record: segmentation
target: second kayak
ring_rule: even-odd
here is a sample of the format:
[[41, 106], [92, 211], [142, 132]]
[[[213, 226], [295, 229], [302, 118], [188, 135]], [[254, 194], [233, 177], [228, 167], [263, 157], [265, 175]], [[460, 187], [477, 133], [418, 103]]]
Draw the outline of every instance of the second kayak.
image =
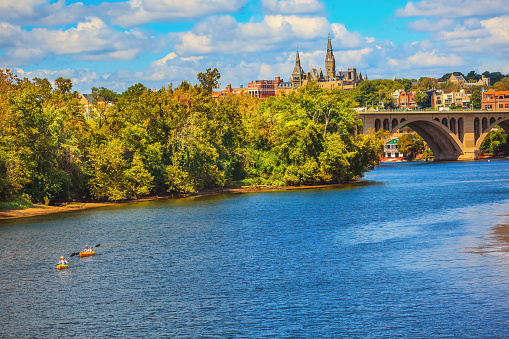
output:
[[95, 254], [95, 251], [91, 251], [93, 252], [80, 252], [80, 257], [86, 257], [91, 256]]

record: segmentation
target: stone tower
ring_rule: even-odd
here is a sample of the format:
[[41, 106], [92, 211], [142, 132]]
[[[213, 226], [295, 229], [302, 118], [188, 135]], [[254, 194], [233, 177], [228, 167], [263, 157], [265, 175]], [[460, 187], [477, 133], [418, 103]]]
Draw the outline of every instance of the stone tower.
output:
[[332, 48], [330, 35], [329, 33], [328, 41], [326, 58], [325, 59], [325, 67], [328, 80], [335, 80], [336, 76], [335, 64], [335, 60]]
[[297, 49], [295, 65], [292, 75], [292, 87], [294, 90], [302, 86], [302, 82], [303, 80], [304, 74], [303, 70], [301, 66], [299, 54], [298, 49]]

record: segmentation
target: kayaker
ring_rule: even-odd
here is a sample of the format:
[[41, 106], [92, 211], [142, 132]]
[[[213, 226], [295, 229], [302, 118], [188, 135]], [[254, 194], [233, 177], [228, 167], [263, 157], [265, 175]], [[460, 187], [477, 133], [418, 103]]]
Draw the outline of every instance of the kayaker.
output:
[[59, 263], [57, 264], [62, 265], [67, 265], [68, 263], [68, 261], [64, 259], [63, 255], [62, 257], [61, 255]]
[[92, 250], [90, 247], [89, 249], [87, 245], [86, 244], [84, 251], [82, 252], [92, 252]]

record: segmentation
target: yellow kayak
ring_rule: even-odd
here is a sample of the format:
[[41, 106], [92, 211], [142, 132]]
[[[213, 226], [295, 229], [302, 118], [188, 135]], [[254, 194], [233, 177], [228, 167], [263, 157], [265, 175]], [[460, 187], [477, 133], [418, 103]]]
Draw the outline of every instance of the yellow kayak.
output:
[[95, 251], [91, 251], [93, 252], [80, 252], [80, 257], [86, 257], [91, 256], [95, 254]]
[[59, 269], [67, 269], [68, 267], [68, 265], [62, 265], [58, 264], [56, 268]]

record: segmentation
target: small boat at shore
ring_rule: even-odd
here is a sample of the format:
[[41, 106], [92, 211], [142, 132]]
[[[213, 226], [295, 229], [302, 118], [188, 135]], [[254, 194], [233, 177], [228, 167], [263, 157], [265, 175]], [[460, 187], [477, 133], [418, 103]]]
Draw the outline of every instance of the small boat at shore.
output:
[[80, 257], [86, 257], [90, 256], [95, 255], [95, 251], [90, 251], [92, 252], [82, 252], [78, 253], [80, 254]]
[[60, 264], [55, 267], [60, 270], [61, 269], [67, 269], [68, 267], [68, 265], [67, 264], [63, 265], [64, 264]]

